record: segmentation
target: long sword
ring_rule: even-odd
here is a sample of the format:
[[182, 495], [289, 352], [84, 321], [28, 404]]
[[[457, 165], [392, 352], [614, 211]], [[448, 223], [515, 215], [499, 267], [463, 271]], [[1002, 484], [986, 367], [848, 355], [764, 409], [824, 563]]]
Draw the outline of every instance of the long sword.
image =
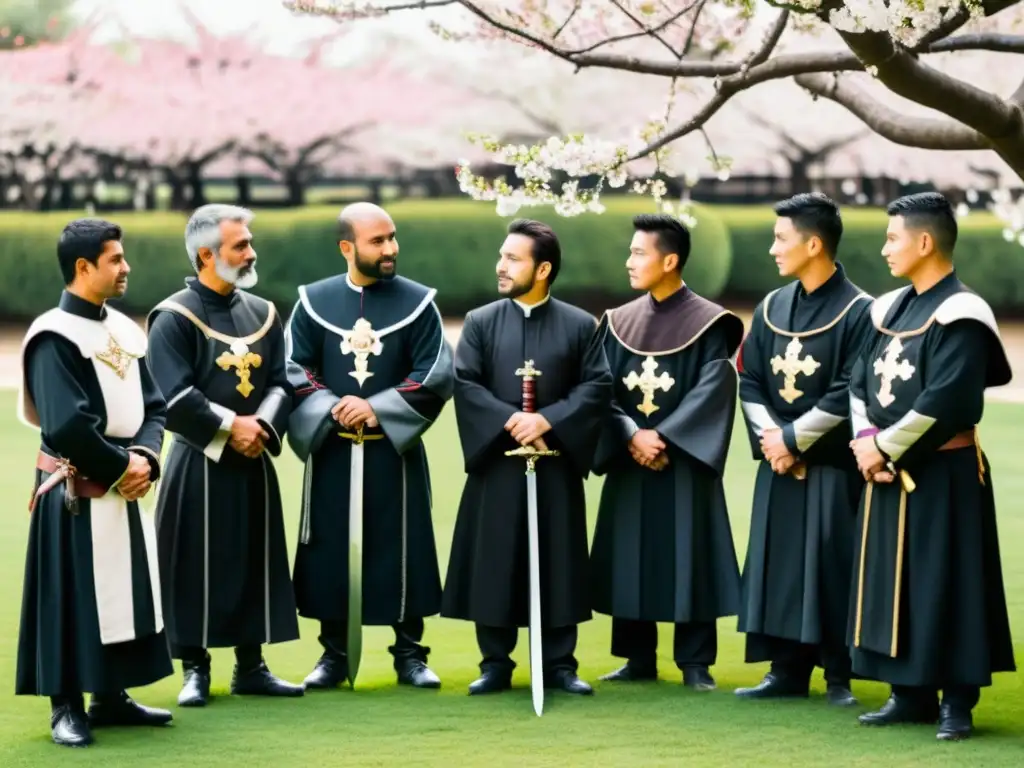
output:
[[364, 435], [364, 426], [360, 424], [355, 433], [339, 432], [339, 436], [351, 440], [349, 511], [348, 594], [348, 615], [346, 653], [347, 679], [353, 689], [360, 664], [362, 644], [362, 573], [364, 449], [364, 440], [383, 438], [380, 434]]
[[[560, 455], [557, 450], [539, 450], [531, 445], [504, 452], [508, 456], [520, 456], [526, 458], [527, 512], [528, 522], [530, 606], [529, 627], [530, 672], [533, 707], [538, 717], [543, 714], [544, 696], [540, 583], [538, 505], [536, 475], [536, 463], [541, 457]], [[522, 410], [526, 413], [535, 413], [535, 379], [542, 373], [535, 368], [533, 360], [526, 360], [523, 368], [516, 370], [516, 375], [522, 377]]]

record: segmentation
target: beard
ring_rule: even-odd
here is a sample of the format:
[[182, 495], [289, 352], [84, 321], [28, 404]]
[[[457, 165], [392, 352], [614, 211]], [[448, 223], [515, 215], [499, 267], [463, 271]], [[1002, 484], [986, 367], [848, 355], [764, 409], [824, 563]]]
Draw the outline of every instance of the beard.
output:
[[392, 280], [397, 274], [397, 260], [393, 258], [386, 265], [382, 259], [375, 262], [362, 259], [357, 248], [355, 249], [354, 256], [354, 261], [357, 269], [364, 277], [381, 280]]
[[255, 286], [258, 281], [258, 275], [255, 266], [255, 260], [251, 265], [234, 267], [226, 264], [218, 254], [215, 258], [215, 271], [218, 277], [240, 289], [249, 289]]
[[504, 288], [499, 288], [499, 293], [507, 298], [514, 299], [526, 294], [532, 290], [535, 284], [535, 280], [531, 277], [527, 282], [517, 282], [509, 278], [510, 283], [508, 287]]

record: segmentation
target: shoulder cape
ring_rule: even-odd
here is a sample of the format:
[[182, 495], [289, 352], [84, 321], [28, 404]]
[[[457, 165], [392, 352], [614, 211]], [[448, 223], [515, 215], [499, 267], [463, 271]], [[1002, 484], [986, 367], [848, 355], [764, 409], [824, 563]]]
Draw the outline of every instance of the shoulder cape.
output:
[[233, 306], [231, 311], [232, 319], [248, 332], [243, 336], [235, 337], [212, 329], [203, 318], [202, 300], [196, 292], [188, 288], [184, 288], [156, 305], [146, 317], [146, 329], [147, 333], [156, 315], [162, 311], [174, 312], [190, 321], [206, 338], [220, 341], [231, 347], [238, 343], [245, 345], [251, 345], [265, 336], [273, 326], [277, 311], [273, 303], [245, 291], [237, 291], [241, 299], [237, 307]]
[[[722, 322], [727, 335], [727, 343], [730, 356], [735, 353], [743, 337], [744, 329], [742, 320], [731, 312], [691, 291], [679, 307], [670, 313], [656, 313], [647, 294], [606, 313], [607, 324], [610, 332], [622, 347], [637, 355], [656, 356], [677, 353], [691, 345], [712, 326]], [[645, 343], [644, 335], [657, 325], [654, 344]]]
[[[401, 276], [397, 276], [386, 285], [386, 293], [379, 298], [389, 302], [386, 325], [373, 330], [377, 338], [382, 338], [414, 322], [431, 304], [436, 294], [436, 290]], [[299, 300], [309, 317], [323, 328], [345, 338], [350, 330], [341, 326], [336, 312], [339, 292], [352, 290], [347, 286], [347, 276], [343, 274], [321, 280], [298, 288]]]
[[770, 292], [763, 300], [761, 310], [762, 319], [769, 330], [778, 335], [789, 337], [807, 337], [827, 332], [839, 324], [854, 306], [861, 301], [871, 301], [872, 297], [850, 282], [847, 288], [851, 297], [840, 310], [835, 317], [821, 327], [797, 332], [783, 329], [771, 320], [769, 314], [769, 308], [773, 299], [777, 299], [781, 302], [791, 305], [800, 286], [799, 280]]

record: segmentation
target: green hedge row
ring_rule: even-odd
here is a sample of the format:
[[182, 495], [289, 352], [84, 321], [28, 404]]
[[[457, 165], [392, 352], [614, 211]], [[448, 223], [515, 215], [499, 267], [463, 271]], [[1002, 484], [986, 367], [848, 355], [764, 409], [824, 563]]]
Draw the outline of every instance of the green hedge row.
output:
[[[495, 265], [508, 221], [495, 215], [493, 204], [464, 200], [408, 201], [387, 206], [398, 228], [400, 274], [438, 288], [437, 302], [442, 313], [456, 315], [496, 297]], [[548, 222], [559, 235], [563, 249], [563, 264], [557, 285], [559, 296], [596, 312], [634, 298], [625, 270], [634, 214], [651, 210], [650, 202], [633, 196], [611, 202], [606, 213], [567, 218], [558, 216], [549, 208], [525, 209], [522, 214]], [[335, 240], [337, 208], [310, 207], [297, 210], [260, 210], [251, 227], [258, 256], [260, 280], [254, 292], [276, 303], [282, 312], [289, 312], [297, 298], [297, 287], [346, 269]], [[0, 315], [7, 320], [26, 320], [54, 305], [62, 287], [55, 248], [62, 226], [76, 214], [0, 214]], [[145, 314], [153, 305], [182, 286], [184, 278], [193, 274], [183, 245], [185, 214], [161, 212], [117, 214], [109, 217], [125, 227], [125, 252], [132, 270], [127, 295], [117, 304], [130, 313]], [[720, 295], [728, 281], [731, 259], [729, 232], [711, 209], [701, 208], [693, 235], [695, 256], [686, 274], [694, 289], [710, 296]]]
[[[959, 221], [959, 236], [955, 254], [955, 263], [959, 277], [987, 300], [997, 312], [1012, 314], [1024, 313], [1024, 248], [1015, 242], [1007, 242], [1003, 236], [1003, 225], [989, 213], [972, 213]], [[732, 266], [725, 293], [730, 299], [756, 301], [769, 291], [783, 284], [769, 250], [772, 244], [775, 217], [770, 207], [728, 207], [713, 208], [729, 230], [732, 247]], [[883, 209], [858, 209], [843, 211], [844, 232], [839, 250], [839, 257], [852, 281], [865, 291], [876, 296], [905, 284], [892, 277], [881, 254], [888, 220]]]

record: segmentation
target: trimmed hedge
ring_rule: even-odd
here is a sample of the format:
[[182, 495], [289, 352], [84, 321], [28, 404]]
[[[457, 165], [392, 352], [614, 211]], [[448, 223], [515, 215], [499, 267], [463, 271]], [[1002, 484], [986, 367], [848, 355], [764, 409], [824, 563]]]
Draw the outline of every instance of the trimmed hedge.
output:
[[[437, 302], [442, 313], [455, 316], [496, 297], [495, 263], [508, 221], [496, 215], [492, 204], [463, 200], [407, 201], [386, 206], [397, 224], [400, 274], [438, 288]], [[548, 208], [526, 209], [520, 214], [548, 222], [560, 236], [564, 261], [556, 286], [558, 296], [597, 312], [634, 298], [624, 267], [632, 234], [631, 216], [651, 210], [651, 201], [633, 197], [612, 201], [606, 213], [563, 218]], [[286, 210], [258, 210], [252, 229], [259, 260], [260, 281], [254, 292], [272, 301], [287, 315], [297, 299], [297, 287], [346, 269], [335, 240], [337, 208], [320, 206]], [[53, 306], [62, 287], [54, 249], [64, 223], [81, 214], [64, 212], [39, 214], [0, 214], [0, 316], [7, 320], [27, 320]], [[132, 271], [126, 296], [117, 303], [125, 311], [140, 315], [183, 285], [184, 278], [192, 274], [184, 248], [185, 214], [165, 212], [112, 214], [108, 217], [125, 227], [125, 252]], [[731, 262], [729, 233], [712, 209], [702, 207], [697, 211], [698, 225], [693, 231], [693, 255], [686, 269], [686, 280], [706, 297], [719, 296], [728, 281]]]
[[[1024, 249], [1015, 242], [1007, 242], [1003, 236], [1003, 226], [991, 213], [972, 213], [959, 221], [959, 235], [955, 255], [955, 262], [959, 278], [986, 299], [997, 313], [1014, 314], [1024, 312]], [[731, 300], [758, 301], [768, 292], [789, 281], [779, 276], [773, 258], [769, 255], [776, 218], [770, 207], [730, 207], [713, 208], [730, 230], [733, 258], [729, 281], [724, 292]], [[844, 231], [839, 250], [839, 259], [843, 264], [849, 278], [863, 290], [875, 296], [906, 284], [892, 276], [881, 254], [888, 220], [883, 209], [858, 209], [843, 210]]]

